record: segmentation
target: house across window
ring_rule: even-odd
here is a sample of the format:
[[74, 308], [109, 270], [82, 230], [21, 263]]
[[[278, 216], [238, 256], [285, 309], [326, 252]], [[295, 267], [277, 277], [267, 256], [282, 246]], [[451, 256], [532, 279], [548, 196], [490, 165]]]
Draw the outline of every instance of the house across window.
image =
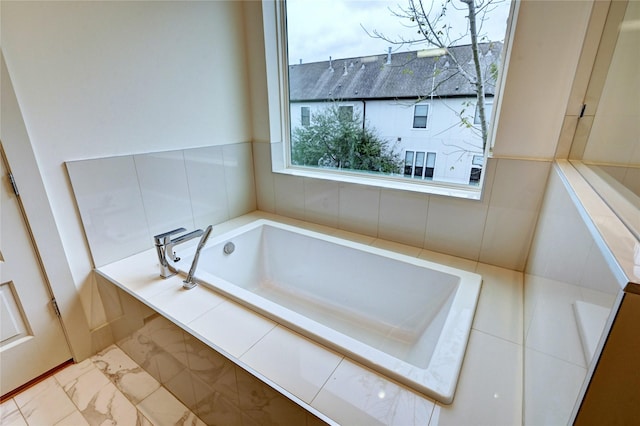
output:
[[415, 105], [414, 109], [413, 128], [427, 128], [427, 124], [428, 112], [429, 105]]
[[310, 107], [301, 107], [301, 122], [302, 126], [308, 127], [310, 124]]

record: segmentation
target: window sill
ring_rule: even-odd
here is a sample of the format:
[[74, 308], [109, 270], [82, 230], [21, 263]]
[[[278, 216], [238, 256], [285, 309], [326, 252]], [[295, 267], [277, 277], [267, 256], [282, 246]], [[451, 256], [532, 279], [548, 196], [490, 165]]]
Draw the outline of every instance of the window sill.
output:
[[282, 174], [347, 183], [371, 186], [379, 188], [400, 190], [473, 200], [480, 200], [482, 195], [482, 183], [475, 188], [462, 185], [449, 184], [430, 181], [417, 181], [405, 180], [397, 178], [378, 176], [368, 176], [363, 174], [329, 170], [315, 170], [307, 168], [297, 167], [274, 167], [272, 172]]

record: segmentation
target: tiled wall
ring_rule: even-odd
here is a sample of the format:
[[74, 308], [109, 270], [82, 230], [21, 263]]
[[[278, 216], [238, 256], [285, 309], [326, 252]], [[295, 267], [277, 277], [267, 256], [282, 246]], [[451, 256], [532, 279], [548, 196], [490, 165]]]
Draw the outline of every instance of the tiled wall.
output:
[[67, 167], [95, 266], [101, 266], [153, 247], [153, 235], [181, 227], [191, 230], [205, 227], [256, 210], [253, 171], [252, 148], [250, 143], [242, 143], [145, 154], [123, 156], [68, 162]]
[[116, 344], [201, 419], [208, 424], [241, 425], [282, 424], [318, 426], [325, 423], [197, 339], [98, 275], [99, 288], [107, 303], [107, 314], [113, 321]]
[[271, 173], [270, 144], [254, 143], [254, 157], [258, 208], [261, 210], [406, 244], [519, 271], [524, 269], [550, 167], [550, 161], [538, 161], [502, 159], [490, 159], [485, 169], [486, 176], [485, 189], [482, 200], [478, 201], [372, 187], [368, 186]]
[[621, 289], [612, 268], [616, 267], [610, 254], [603, 250], [598, 237], [587, 225], [589, 219], [583, 218], [570, 195], [571, 190], [562, 178], [560, 168], [553, 166], [525, 273], [524, 330], [525, 335], [524, 410], [524, 423], [528, 425], [549, 424], [567, 424], [592, 359], [588, 359], [584, 352], [574, 308], [575, 301], [585, 302], [593, 306], [611, 310]]

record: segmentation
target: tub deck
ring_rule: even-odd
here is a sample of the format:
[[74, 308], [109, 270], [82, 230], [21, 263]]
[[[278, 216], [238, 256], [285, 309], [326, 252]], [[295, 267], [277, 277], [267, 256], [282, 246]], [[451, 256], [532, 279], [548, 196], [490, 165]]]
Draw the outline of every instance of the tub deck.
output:
[[164, 280], [159, 278], [155, 249], [149, 250], [97, 269], [99, 274], [199, 339], [292, 401], [330, 423], [357, 424], [521, 424], [522, 414], [522, 277], [522, 273], [385, 241], [293, 220], [257, 211], [214, 227], [214, 237], [260, 218], [266, 218], [335, 233], [352, 240], [471, 271], [476, 271], [483, 276], [483, 285], [455, 398], [451, 405], [443, 404], [426, 397], [315, 342], [202, 286], [185, 292], [181, 287], [183, 277], [177, 276]]

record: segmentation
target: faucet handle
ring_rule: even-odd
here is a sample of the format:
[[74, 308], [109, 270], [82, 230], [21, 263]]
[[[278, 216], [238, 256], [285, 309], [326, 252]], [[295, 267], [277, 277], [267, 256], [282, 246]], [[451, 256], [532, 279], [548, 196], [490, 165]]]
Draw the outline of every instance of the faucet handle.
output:
[[156, 245], [168, 244], [170, 242], [169, 237], [174, 234], [186, 231], [186, 229], [182, 227], [181, 228], [177, 228], [173, 230], [162, 233], [154, 236], [154, 238]]

